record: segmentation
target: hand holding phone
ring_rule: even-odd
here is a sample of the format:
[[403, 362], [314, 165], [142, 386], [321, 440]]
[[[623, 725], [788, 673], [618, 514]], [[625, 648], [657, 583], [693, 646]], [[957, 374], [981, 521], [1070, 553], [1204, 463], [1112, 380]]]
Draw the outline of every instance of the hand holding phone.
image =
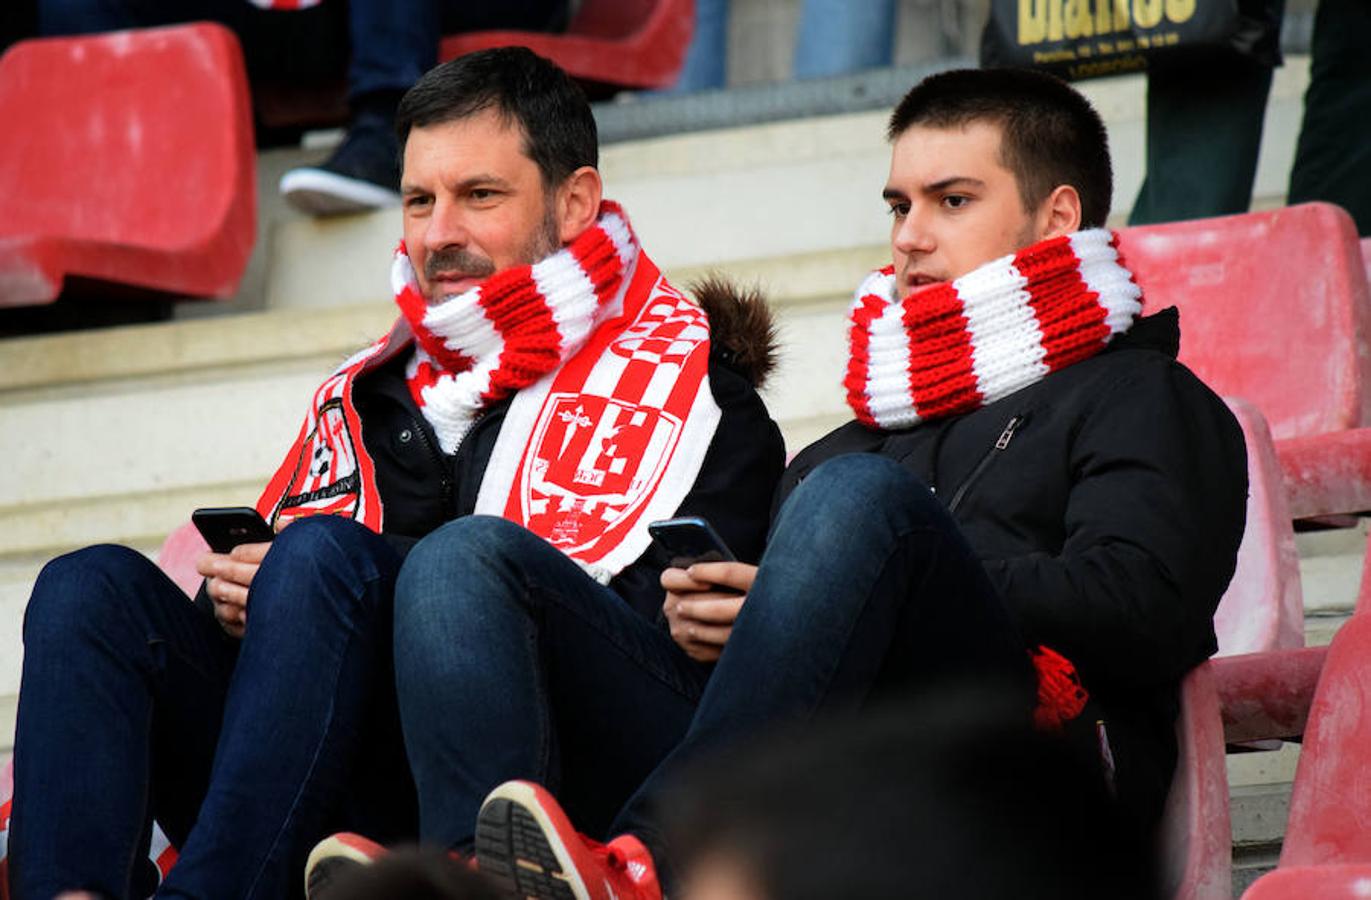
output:
[[250, 585], [274, 535], [273, 530], [255, 510], [249, 507], [217, 507], [196, 509], [192, 514], [192, 521], [212, 550], [197, 562], [197, 571], [207, 578], [207, 593], [213, 604], [216, 619], [231, 636], [241, 637], [245, 631], [247, 598]]
[[227, 554], [238, 544], [270, 542], [275, 536], [271, 527], [256, 510], [250, 507], [205, 507], [192, 511], [192, 522], [214, 552]]
[[699, 662], [712, 662], [718, 659], [731, 633], [732, 626], [746, 599], [756, 568], [736, 561], [731, 551], [707, 521], [697, 516], [649, 523], [649, 531], [671, 559], [672, 567], [663, 572], [661, 582], [666, 594], [663, 610], [672, 637], [689, 657]]

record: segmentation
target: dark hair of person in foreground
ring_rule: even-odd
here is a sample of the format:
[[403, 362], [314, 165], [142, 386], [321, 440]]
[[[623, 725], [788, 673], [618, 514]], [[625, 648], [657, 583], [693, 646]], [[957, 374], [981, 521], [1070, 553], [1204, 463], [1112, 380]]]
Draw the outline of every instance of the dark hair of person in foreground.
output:
[[706, 762], [681, 781], [666, 810], [672, 844], [678, 850], [687, 900], [876, 900], [882, 898], [1006, 900], [1096, 898], [1155, 900], [1159, 895], [1153, 842], [1126, 835], [1096, 762], [1081, 759], [1064, 740], [1035, 731], [1011, 698], [983, 689], [939, 689], [911, 700], [772, 734], [768, 739]]

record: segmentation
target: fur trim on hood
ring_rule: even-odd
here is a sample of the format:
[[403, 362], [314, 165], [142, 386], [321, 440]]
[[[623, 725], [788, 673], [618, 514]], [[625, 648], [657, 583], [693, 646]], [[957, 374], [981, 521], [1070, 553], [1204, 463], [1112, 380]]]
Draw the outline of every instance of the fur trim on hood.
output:
[[689, 285], [688, 290], [708, 315], [715, 350], [727, 364], [748, 379], [759, 390], [775, 368], [778, 350], [776, 325], [766, 300], [758, 287], [741, 288], [720, 273], [711, 273]]

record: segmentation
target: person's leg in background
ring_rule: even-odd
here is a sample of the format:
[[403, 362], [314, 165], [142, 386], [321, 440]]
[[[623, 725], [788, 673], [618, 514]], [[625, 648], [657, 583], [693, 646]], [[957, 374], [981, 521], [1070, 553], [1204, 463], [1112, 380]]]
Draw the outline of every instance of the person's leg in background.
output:
[[1351, 213], [1361, 236], [1371, 235], [1371, 119], [1371, 53], [1367, 53], [1371, 35], [1371, 5], [1363, 0], [1321, 0], [1316, 11], [1313, 37], [1310, 83], [1306, 93], [1304, 115], [1289, 183], [1288, 200], [1290, 204], [1319, 200], [1337, 203]]
[[503, 0], [498, 5], [444, 0], [348, 0], [348, 19], [351, 55], [347, 68], [348, 103], [351, 114], [345, 139], [322, 165], [292, 169], [281, 178], [280, 191], [295, 207], [312, 214], [337, 214], [399, 205], [398, 143], [393, 131], [395, 111], [403, 94], [437, 62], [439, 44], [443, 34], [495, 29], [562, 31], [567, 24], [568, 0]]
[[681, 94], [724, 87], [726, 83], [728, 38], [730, 7], [729, 0], [696, 0], [693, 33], [683, 66], [675, 85], [658, 93], [665, 94]]
[[802, 8], [793, 66], [794, 78], [801, 79], [832, 76], [891, 65], [894, 53], [896, 0], [805, 0]]
[[1220, 57], [1187, 64], [1156, 65], [1148, 74], [1145, 176], [1128, 221], [1131, 226], [1247, 212], [1250, 204], [1273, 69], [1232, 52]]

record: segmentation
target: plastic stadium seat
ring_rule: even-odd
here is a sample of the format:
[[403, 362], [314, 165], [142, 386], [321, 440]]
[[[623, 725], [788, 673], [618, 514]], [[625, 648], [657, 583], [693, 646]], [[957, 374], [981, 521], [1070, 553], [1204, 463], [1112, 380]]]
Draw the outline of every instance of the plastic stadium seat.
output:
[[1329, 648], [1309, 712], [1290, 802], [1290, 811], [1280, 859], [1281, 867], [1350, 864], [1371, 864], [1371, 711], [1366, 701], [1371, 694], [1371, 616], [1354, 614], [1337, 632]]
[[1224, 741], [1217, 695], [1213, 680], [1212, 663], [1205, 663], [1193, 670], [1182, 683], [1181, 709], [1177, 724], [1179, 751], [1177, 767], [1163, 816], [1161, 837], [1163, 897], [1179, 900], [1229, 900], [1231, 896], [1231, 825]]
[[199, 24], [80, 37], [31, 40], [15, 44], [0, 59], [0, 118], [8, 138], [0, 143], [0, 307], [52, 302], [74, 280], [86, 287], [92, 281], [111, 296], [140, 290], [180, 296], [226, 297], [235, 293], [255, 240], [255, 156], [246, 77], [237, 38], [219, 25]]
[[1220, 656], [1304, 646], [1303, 599], [1295, 541], [1279, 463], [1268, 428], [1258, 409], [1244, 400], [1230, 398], [1226, 401], [1242, 427], [1247, 449], [1249, 489], [1245, 528], [1234, 576], [1214, 616]]
[[684, 62], [693, 29], [694, 0], [584, 0], [565, 34], [552, 34], [507, 30], [465, 33], [444, 38], [440, 46], [440, 59], [445, 60], [494, 46], [521, 45], [551, 59], [578, 80], [589, 82], [592, 94], [604, 94], [594, 86], [629, 88], [664, 88], [673, 83]]
[[1347, 865], [1278, 868], [1262, 876], [1243, 893], [1242, 900], [1363, 900], [1371, 896], [1371, 864], [1351, 864]]
[[196, 560], [210, 549], [192, 522], [186, 522], [168, 535], [156, 555], [157, 565], [189, 596], [194, 597], [203, 579], [196, 570]]
[[1371, 430], [1360, 430], [1371, 422], [1371, 294], [1356, 228], [1344, 210], [1330, 204], [1313, 203], [1267, 212], [1125, 229], [1120, 232], [1120, 250], [1146, 291], [1145, 306], [1152, 311], [1173, 304], [1181, 309], [1181, 359], [1218, 393], [1250, 400], [1263, 413], [1276, 440], [1291, 514], [1298, 518], [1371, 509]]

